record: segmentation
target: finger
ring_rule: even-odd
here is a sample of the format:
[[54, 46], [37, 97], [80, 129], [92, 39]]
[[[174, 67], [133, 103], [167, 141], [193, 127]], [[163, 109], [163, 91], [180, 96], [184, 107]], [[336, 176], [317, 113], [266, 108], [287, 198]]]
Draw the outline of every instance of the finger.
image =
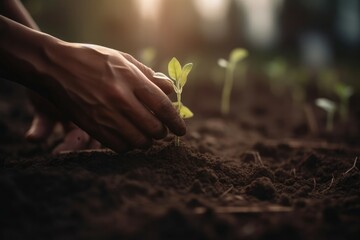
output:
[[[129, 146], [133, 148], [146, 148], [152, 145], [152, 139], [135, 126], [131, 121], [124, 116], [129, 108], [129, 104], [120, 104], [118, 113], [112, 111], [110, 112], [104, 112], [101, 119], [98, 121], [104, 123], [99, 126], [95, 134], [90, 134], [105, 145], [109, 145], [109, 143], [101, 141], [100, 137], [103, 133], [104, 129], [109, 132], [113, 132], [114, 138], [117, 136], [128, 143]], [[120, 100], [116, 102], [121, 102]]]
[[173, 84], [170, 78], [163, 74], [164, 75], [160, 77], [159, 75], [154, 75], [150, 77], [148, 77], [150, 81], [151, 81], [161, 89], [164, 93], [168, 95], [174, 92]]
[[175, 135], [181, 136], [186, 133], [186, 127], [184, 121], [180, 117], [176, 110], [167, 96], [161, 91], [156, 87], [150, 84], [146, 84], [146, 85], [142, 87], [135, 90], [135, 94], [137, 98], [153, 112], [161, 122], [165, 124]]
[[135, 124], [137, 128], [141, 129], [144, 132], [149, 136], [155, 139], [160, 139], [164, 138], [167, 134], [167, 130], [163, 123], [159, 121], [159, 119], [144, 106], [134, 95], [129, 95], [127, 98], [127, 105], [131, 106], [122, 110], [127, 117], [128, 117], [131, 122]]
[[33, 119], [33, 120], [29, 129], [26, 133], [25, 135], [27, 140], [31, 142], [37, 142], [42, 141], [48, 138], [52, 132], [56, 123], [53, 119], [51, 119], [45, 115], [41, 114], [36, 114]]
[[85, 132], [78, 128], [76, 128], [71, 131], [67, 133], [62, 143], [61, 143], [53, 150], [53, 154], [57, 154], [63, 151], [74, 151], [79, 150], [86, 149], [90, 140], [90, 136]]
[[69, 122], [64, 122], [63, 123], [62, 122], [63, 126], [65, 132], [69, 132], [76, 128], [79, 129], [79, 127], [72, 122], [68, 121]]
[[98, 141], [92, 138], [91, 139], [87, 147], [89, 149], [100, 149], [101, 147], [101, 143]]
[[[89, 140], [88, 141], [87, 146], [83, 149], [100, 149], [101, 147], [101, 143], [95, 139], [90, 136]], [[71, 122], [66, 122], [68, 123], [63, 123], [64, 129], [67, 132], [73, 131], [74, 129], [78, 129], [80, 128], [79, 127], [75, 125], [75, 124]], [[82, 132], [83, 130], [80, 129]]]
[[[110, 149], [118, 153], [122, 153], [127, 151], [130, 150], [130, 145], [118, 134], [112, 129], [105, 127], [101, 127], [91, 133], [91, 131], [88, 132], [90, 132], [92, 136], [97, 136], [96, 138], [101, 144]], [[97, 132], [101, 132], [101, 136], [99, 133]]]
[[164, 74], [164, 77], [154, 76], [155, 72], [153, 70], [137, 60], [131, 55], [126, 53], [121, 53], [126, 59], [137, 67], [145, 76], [162, 90], [167, 95], [173, 92], [173, 87], [171, 79], [167, 78]]

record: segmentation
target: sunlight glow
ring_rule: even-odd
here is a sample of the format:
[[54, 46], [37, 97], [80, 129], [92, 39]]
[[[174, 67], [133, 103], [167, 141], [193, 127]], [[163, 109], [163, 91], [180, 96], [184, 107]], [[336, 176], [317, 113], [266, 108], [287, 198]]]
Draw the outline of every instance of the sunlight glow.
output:
[[257, 47], [264, 48], [272, 47], [277, 40], [278, 36], [278, 32], [277, 15], [283, 3], [283, 0], [238, 0], [242, 5], [245, 10], [246, 27], [247, 35], [251, 43]]
[[220, 20], [226, 17], [228, 10], [230, 2], [229, 0], [194, 0], [194, 3], [197, 10], [200, 16], [204, 19], [209, 21], [213, 21]]
[[228, 30], [226, 22], [227, 20], [227, 16], [229, 9], [230, 0], [194, 0], [194, 4], [197, 11], [202, 19], [201, 26], [202, 30], [207, 37], [211, 40], [219, 40], [225, 36]]
[[160, 7], [162, 0], [136, 0], [141, 17], [145, 20], [147, 20], [156, 21], [158, 17], [159, 13]]

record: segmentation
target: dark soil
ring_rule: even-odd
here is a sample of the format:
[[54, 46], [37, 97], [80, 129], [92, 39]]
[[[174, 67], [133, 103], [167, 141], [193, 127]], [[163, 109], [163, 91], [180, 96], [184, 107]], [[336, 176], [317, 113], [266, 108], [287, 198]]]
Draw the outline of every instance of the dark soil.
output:
[[[31, 112], [23, 90], [14, 89], [14, 85], [1, 84], [0, 126], [0, 239], [295, 239], [360, 239], [360, 180], [359, 163], [349, 171], [360, 152], [358, 121], [353, 116], [346, 125], [337, 124], [337, 130], [331, 134], [324, 134], [323, 123], [324, 113], [313, 108], [319, 127], [319, 133], [313, 134], [307, 125], [303, 112], [286, 97], [276, 98], [255, 85], [238, 95], [234, 93], [233, 111], [229, 118], [221, 118], [217, 111], [220, 91], [213, 88], [192, 87], [184, 98], [197, 115], [188, 122], [189, 129], [180, 148], [173, 147], [172, 136], [146, 150], [138, 150], [119, 155], [107, 150], [74, 152], [55, 156], [51, 155], [49, 144], [35, 145], [24, 142], [22, 135], [31, 120]], [[256, 89], [256, 94], [246, 93]]]

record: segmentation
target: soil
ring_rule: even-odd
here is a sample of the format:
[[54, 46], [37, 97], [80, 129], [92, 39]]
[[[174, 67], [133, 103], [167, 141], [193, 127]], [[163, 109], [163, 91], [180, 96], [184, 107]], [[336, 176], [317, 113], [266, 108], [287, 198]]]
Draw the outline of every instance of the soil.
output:
[[302, 107], [292, 102], [288, 94], [281, 97], [273, 97], [265, 87], [253, 81], [245, 90], [234, 90], [231, 115], [223, 118], [218, 111], [220, 90], [214, 86], [192, 85], [184, 97], [186, 104], [194, 110], [196, 116], [188, 121], [188, 134], [182, 138], [181, 147], [174, 147], [172, 135], [147, 150], [137, 150], [124, 154], [116, 154], [108, 150], [86, 151], [66, 153], [55, 156], [50, 154], [52, 144], [30, 144], [25, 142], [22, 136], [31, 119], [31, 112], [24, 90], [7, 83], [0, 84], [0, 194], [0, 239], [295, 239], [360, 239], [360, 180], [359, 163], [354, 161], [360, 154], [359, 121], [356, 117], [358, 101], [353, 97], [352, 104], [353, 114], [345, 125], [337, 120], [335, 131], [329, 134], [324, 131], [324, 113], [314, 107], [311, 108], [318, 126], [318, 132], [313, 132], [309, 127]]

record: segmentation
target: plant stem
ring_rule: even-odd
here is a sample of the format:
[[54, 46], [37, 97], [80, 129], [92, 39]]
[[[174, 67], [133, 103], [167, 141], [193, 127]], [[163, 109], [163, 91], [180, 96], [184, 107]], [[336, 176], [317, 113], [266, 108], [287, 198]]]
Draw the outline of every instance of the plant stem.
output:
[[328, 132], [332, 132], [333, 130], [334, 113], [334, 111], [328, 111], [327, 115], [326, 130]]
[[221, 107], [221, 111], [222, 115], [226, 115], [229, 113], [230, 107], [230, 100], [232, 87], [233, 83], [234, 67], [229, 65], [227, 69], [226, 70], [226, 75], [223, 89], [222, 94]]
[[339, 109], [340, 117], [342, 122], [346, 122], [346, 121], [348, 117], [348, 101], [347, 99], [343, 99], [341, 102], [340, 107], [339, 105]]
[[[180, 116], [181, 104], [181, 91], [177, 91], [177, 111]], [[180, 138], [179, 136], [175, 136], [175, 146], [179, 147], [180, 145]]]

